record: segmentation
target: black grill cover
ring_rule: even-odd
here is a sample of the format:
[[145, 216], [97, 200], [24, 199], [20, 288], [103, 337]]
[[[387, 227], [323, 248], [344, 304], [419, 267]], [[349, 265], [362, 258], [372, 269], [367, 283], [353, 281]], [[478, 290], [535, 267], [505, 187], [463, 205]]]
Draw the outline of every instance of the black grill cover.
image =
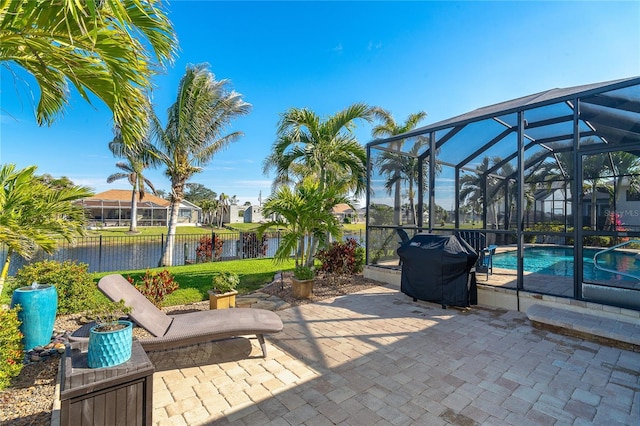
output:
[[474, 249], [460, 237], [455, 235], [447, 236], [424, 233], [418, 233], [410, 240], [402, 244], [397, 250], [402, 264], [401, 291], [412, 298], [441, 304], [445, 307], [450, 306], [466, 307], [477, 304], [477, 291], [475, 277], [471, 272], [478, 259], [478, 255]]

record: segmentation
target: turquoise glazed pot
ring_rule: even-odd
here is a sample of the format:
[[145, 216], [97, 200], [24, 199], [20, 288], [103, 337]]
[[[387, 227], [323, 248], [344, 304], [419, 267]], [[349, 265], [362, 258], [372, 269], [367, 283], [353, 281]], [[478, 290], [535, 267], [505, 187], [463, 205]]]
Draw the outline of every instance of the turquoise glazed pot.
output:
[[89, 368], [101, 368], [114, 366], [125, 362], [130, 359], [132, 346], [132, 322], [128, 321], [120, 320], [117, 322], [127, 327], [113, 331], [95, 331], [100, 325], [93, 326], [90, 331], [87, 356], [87, 364]]
[[23, 335], [23, 340], [24, 350], [28, 351], [37, 346], [44, 346], [50, 343], [52, 335], [57, 311], [58, 297], [56, 288], [52, 285], [46, 285], [34, 283], [32, 286], [22, 287], [15, 290], [12, 295], [11, 308], [20, 305], [21, 309], [18, 313], [18, 319], [21, 321], [20, 330]]

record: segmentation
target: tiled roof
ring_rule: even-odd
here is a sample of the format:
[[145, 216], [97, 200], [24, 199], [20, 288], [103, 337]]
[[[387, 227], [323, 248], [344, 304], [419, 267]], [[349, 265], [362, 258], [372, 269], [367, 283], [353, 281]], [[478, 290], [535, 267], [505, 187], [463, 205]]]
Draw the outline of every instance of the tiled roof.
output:
[[[85, 202], [92, 201], [116, 201], [131, 202], [131, 190], [121, 190], [115, 189], [102, 192], [90, 197], [84, 199]], [[170, 205], [169, 201], [149, 193], [145, 192], [142, 202], [150, 202], [159, 206], [166, 207]], [[139, 201], [140, 201], [138, 193], [137, 196]]]
[[345, 204], [338, 204], [332, 208], [332, 211], [334, 214], [339, 213], [344, 213], [348, 211], [353, 211], [353, 210], [349, 205]]

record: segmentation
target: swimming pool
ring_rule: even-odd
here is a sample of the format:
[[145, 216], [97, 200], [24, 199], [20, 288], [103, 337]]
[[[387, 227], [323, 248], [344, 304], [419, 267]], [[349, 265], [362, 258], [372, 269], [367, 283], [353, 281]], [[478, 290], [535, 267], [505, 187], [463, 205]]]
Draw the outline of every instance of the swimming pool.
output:
[[[558, 276], [573, 277], [574, 262], [573, 253], [573, 247], [533, 247], [525, 249], [524, 260], [524, 271]], [[635, 253], [615, 250], [599, 256], [599, 265], [607, 268], [640, 276], [640, 259], [636, 259]], [[608, 281], [612, 280], [637, 281], [631, 278], [606, 272], [596, 269], [593, 263], [593, 256], [600, 250], [592, 249], [583, 249], [583, 277], [584, 281]], [[493, 267], [498, 268], [517, 270], [517, 255], [516, 251], [494, 254], [493, 259]]]

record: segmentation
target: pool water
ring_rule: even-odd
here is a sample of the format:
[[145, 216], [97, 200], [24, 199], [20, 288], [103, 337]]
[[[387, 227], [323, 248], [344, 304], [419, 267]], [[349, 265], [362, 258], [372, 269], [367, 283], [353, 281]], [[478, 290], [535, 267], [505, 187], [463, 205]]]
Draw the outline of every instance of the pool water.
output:
[[[531, 247], [524, 250], [524, 271], [559, 276], [572, 277], [574, 268], [573, 247]], [[599, 265], [606, 268], [640, 276], [640, 259], [636, 259], [636, 254], [627, 252], [615, 250], [599, 256], [598, 261]], [[583, 249], [583, 275], [584, 281], [608, 281], [612, 280], [637, 281], [632, 278], [602, 271], [596, 268], [593, 262], [593, 256], [600, 250], [592, 249]], [[493, 259], [493, 267], [517, 270], [517, 255], [516, 251], [494, 254]]]

